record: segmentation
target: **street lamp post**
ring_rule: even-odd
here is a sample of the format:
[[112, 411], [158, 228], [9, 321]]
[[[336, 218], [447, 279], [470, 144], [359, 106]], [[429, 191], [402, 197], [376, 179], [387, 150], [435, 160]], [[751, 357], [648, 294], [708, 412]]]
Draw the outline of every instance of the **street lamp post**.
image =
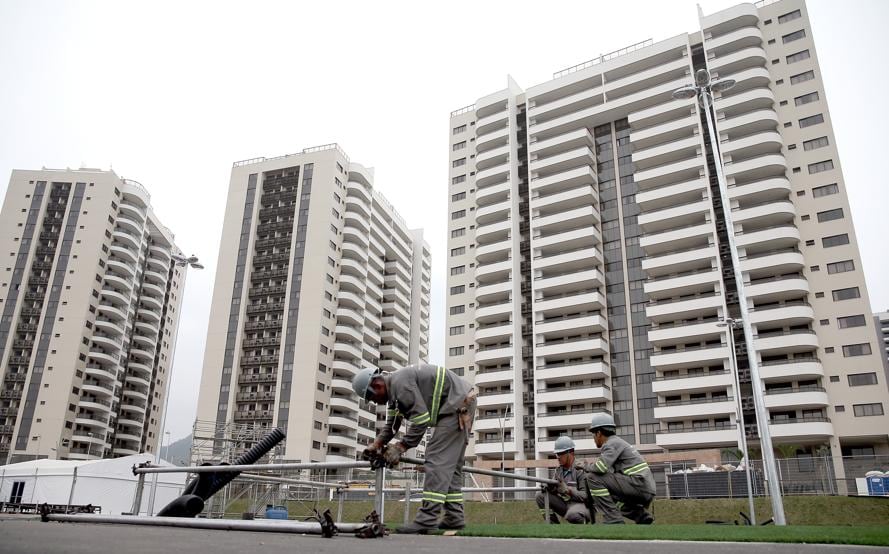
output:
[[742, 324], [739, 320], [730, 317], [726, 317], [723, 322], [717, 323], [718, 327], [726, 327], [730, 352], [730, 367], [733, 378], [736, 410], [736, 424], [738, 428], [738, 446], [742, 453], [745, 469], [749, 512], [751, 522], [755, 525], [756, 521], [750, 465], [751, 463], [747, 446], [745, 425], [741, 400], [739, 375], [735, 350], [734, 335], [734, 329], [740, 328]]
[[765, 474], [770, 492], [775, 525], [786, 525], [785, 515], [770, 433], [768, 412], [764, 402], [762, 385], [750, 321], [743, 279], [740, 269], [740, 262], [735, 242], [731, 211], [720, 151], [718, 145], [710, 108], [713, 102], [712, 92], [722, 92], [735, 86], [735, 80], [727, 79], [711, 82], [710, 73], [705, 69], [698, 69], [695, 74], [695, 83], [673, 91], [673, 97], [677, 99], [688, 99], [697, 98], [699, 106], [705, 113], [708, 139], [712, 151], [726, 229], [729, 250], [734, 268], [734, 274], [740, 312], [740, 319], [749, 353], [748, 357], [752, 386], [754, 404], [763, 456]]
[[[161, 447], [163, 446], [163, 437], [169, 434], [165, 429], [169, 400], [171, 395], [172, 375], [173, 364], [175, 357], [176, 338], [178, 337], [178, 325], [177, 328], [177, 337], [174, 336], [171, 357], [170, 372], [167, 383], [167, 388], [163, 411], [161, 415], [160, 428]], [[171, 258], [175, 266], [184, 268], [186, 271], [189, 266], [195, 269], [203, 269], [204, 267], [196, 256], [192, 255], [187, 257], [172, 253]], [[151, 494], [148, 507], [148, 514], [152, 516], [157, 489], [158, 474], [154, 474]], [[155, 464], [160, 464], [161, 455], [161, 448], [156, 448], [155, 451]], [[185, 283], [185, 273], [181, 282]], [[183, 302], [184, 300], [184, 286], [183, 288]]]
[[[500, 471], [505, 472], [505, 425], [509, 420], [511, 416], [510, 415], [509, 405], [508, 404], [502, 418], [498, 414], [498, 420], [500, 428], [501, 446], [501, 458]], [[501, 502], [505, 501], [505, 492], [501, 492]]]

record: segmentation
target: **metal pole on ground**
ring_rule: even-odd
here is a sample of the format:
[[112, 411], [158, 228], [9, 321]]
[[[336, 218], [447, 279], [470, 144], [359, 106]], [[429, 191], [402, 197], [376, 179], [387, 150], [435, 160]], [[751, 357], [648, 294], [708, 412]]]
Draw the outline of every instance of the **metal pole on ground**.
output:
[[141, 472], [138, 476], [134, 498], [132, 514], [138, 516], [141, 510], [141, 506], [144, 487], [145, 479], [145, 474]]
[[36, 466], [35, 468], [34, 477], [34, 482], [32, 486], [31, 498], [29, 503], [33, 504], [37, 486], [38, 480], [38, 474], [39, 470]]
[[75, 487], [77, 480], [77, 472], [78, 468], [75, 465], [73, 472], [71, 485], [65, 512], [67, 514], [73, 501], [74, 491], [75, 491]]
[[336, 491], [338, 498], [337, 516], [336, 520], [338, 523], [343, 521], [343, 517], [345, 496], [346, 493], [344, 489], [338, 488]]
[[405, 485], [404, 494], [404, 500], [405, 504], [404, 509], [404, 517], [403, 519], [404, 525], [408, 525], [410, 522], [410, 514], [411, 492], [411, 487], [409, 482]]
[[550, 517], [551, 512], [550, 509], [550, 499], [548, 491], [544, 491], [544, 512], [545, 520], [546, 524], [551, 524]]
[[381, 523], [384, 521], [384, 490], [385, 468], [376, 469], [375, 486], [376, 493], [375, 498], [375, 509], [380, 518]]

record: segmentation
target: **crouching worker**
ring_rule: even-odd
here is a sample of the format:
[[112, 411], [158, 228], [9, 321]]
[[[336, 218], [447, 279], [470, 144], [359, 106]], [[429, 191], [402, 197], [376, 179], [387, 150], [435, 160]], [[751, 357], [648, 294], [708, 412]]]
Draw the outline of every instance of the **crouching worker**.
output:
[[558, 485], [547, 485], [547, 491], [538, 493], [536, 497], [536, 502], [545, 519], [545, 495], [549, 495], [550, 523], [560, 524], [559, 516], [563, 517], [567, 523], [582, 524], [591, 522], [591, 515], [586, 505], [586, 494], [582, 490], [585, 472], [582, 467], [575, 467], [575, 442], [569, 437], [560, 435], [555, 442], [554, 450], [559, 462], [559, 467], [555, 468], [552, 478], [558, 481]]
[[615, 434], [616, 430], [615, 422], [612, 416], [606, 413], [593, 414], [590, 430], [593, 434], [596, 445], [600, 448], [600, 455], [594, 464], [586, 466], [585, 486], [595, 510], [601, 514], [605, 524], [624, 524], [624, 517], [634, 521], [638, 524], [650, 524], [654, 522], [653, 516], [647, 509], [654, 498], [656, 493], [654, 478], [648, 465], [635, 448]]
[[[425, 451], [425, 480], [421, 505], [413, 523], [395, 529], [398, 533], [423, 534], [432, 529], [462, 529], [465, 525], [462, 494], [463, 478], [462, 468], [476, 408], [475, 393], [470, 384], [453, 372], [442, 367], [426, 364], [407, 366], [390, 374], [374, 368], [363, 368], [352, 380], [353, 389], [359, 397], [379, 404], [388, 403], [386, 423], [379, 435], [364, 452], [366, 458], [383, 457], [390, 466], [396, 465], [404, 452], [418, 445], [429, 427], [435, 427]], [[390, 443], [397, 432], [404, 418], [410, 423], [402, 440]], [[439, 523], [442, 507], [445, 513]]]

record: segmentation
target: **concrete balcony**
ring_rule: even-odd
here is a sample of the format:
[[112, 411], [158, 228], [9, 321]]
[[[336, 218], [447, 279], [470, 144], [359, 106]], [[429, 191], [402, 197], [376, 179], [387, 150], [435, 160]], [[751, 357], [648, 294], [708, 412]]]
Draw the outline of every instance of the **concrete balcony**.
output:
[[752, 310], [749, 319], [752, 324], [773, 323], [780, 323], [787, 326], [793, 326], [800, 325], [812, 322], [815, 317], [813, 308], [807, 303], [803, 301], [792, 301], [785, 304], [758, 307]]
[[476, 152], [483, 152], [493, 148], [495, 148], [508, 143], [509, 135], [509, 127], [502, 127], [481, 133], [477, 133], [476, 142]]
[[536, 426], [543, 429], [556, 428], [578, 428], [591, 425], [593, 410], [580, 410], [575, 412], [571, 411], [543, 412], [538, 414], [535, 419]]
[[[504, 231], [502, 240], [495, 240], [489, 243], [479, 244], [476, 249], [476, 260], [485, 261], [494, 257], [502, 257], [502, 255], [508, 255], [513, 245], [513, 242]], [[493, 233], [485, 235], [485, 238], [494, 237]], [[507, 220], [507, 229], [509, 223]]]
[[715, 99], [714, 105], [719, 118], [726, 117], [730, 117], [748, 112], [771, 108], [775, 103], [775, 99], [774, 94], [768, 86], [759, 87], [732, 94], [725, 94], [719, 98]]
[[603, 86], [594, 86], [573, 94], [559, 98], [549, 102], [533, 106], [528, 110], [529, 118], [545, 121], [559, 117], [577, 110], [579, 108], [585, 108], [602, 104], [603, 100]]
[[708, 64], [710, 71], [719, 73], [720, 78], [725, 78], [752, 67], [764, 67], [768, 61], [765, 50], [759, 46], [750, 46], [748, 47], [723, 54], [709, 60]]
[[703, 292], [714, 290], [715, 283], [721, 282], [721, 276], [716, 269], [709, 267], [687, 272], [671, 273], [648, 279], [644, 284], [644, 291], [654, 300], [659, 300], [663, 298], [669, 298], [678, 294]]
[[100, 382], [111, 384], [115, 383], [117, 381], [116, 372], [116, 368], [113, 372], [102, 368], [88, 365], [84, 369], [84, 373]]
[[642, 260], [642, 268], [653, 276], [689, 271], [699, 269], [708, 261], [717, 258], [718, 252], [716, 245], [708, 245], [702, 247], [698, 246], [649, 256]]
[[[796, 215], [795, 207], [791, 202], [784, 200], [780, 201], [770, 201], [758, 204], [746, 206], [741, 206], [732, 210], [732, 219], [735, 224], [746, 224], [748, 228], [756, 227], [757, 228], [787, 226], [793, 226], [792, 223]], [[788, 245], [778, 246], [776, 244], [772, 249], [777, 249]], [[795, 243], [790, 245], [795, 247]]]
[[151, 368], [150, 364], [141, 363], [135, 360], [129, 360], [126, 367], [146, 379], [151, 380], [153, 372]]
[[122, 246], [123, 242], [120, 246], [113, 244], [110, 248], [111, 254], [125, 262], [136, 264], [138, 262], [139, 256], [137, 249]]
[[570, 230], [563, 232], [550, 234], [546, 236], [532, 238], [532, 248], [541, 251], [550, 247], [569, 248], [579, 245], [597, 244], [601, 242], [601, 236], [599, 230], [593, 227], [588, 227]]
[[581, 206], [591, 205], [595, 206], [598, 205], [598, 196], [593, 185], [581, 185], [574, 188], [549, 194], [535, 196], [531, 198], [531, 209], [536, 211], [540, 215], [548, 215], [559, 211], [563, 211]]
[[632, 158], [638, 172], [643, 170], [681, 161], [697, 155], [703, 149], [702, 139], [699, 135], [691, 134], [690, 136], [682, 137], [667, 143], [663, 143], [633, 152]]
[[559, 272], [572, 271], [576, 271], [592, 265], [598, 265], [602, 263], [602, 255], [598, 248], [593, 247], [583, 247], [570, 250], [564, 250], [560, 253], [552, 255], [536, 256], [534, 259], [533, 266], [535, 270], [549, 270]]
[[474, 451], [476, 455], [501, 455], [501, 453], [511, 454], [518, 451], [515, 440], [508, 438], [502, 443], [500, 441], [492, 442], [487, 442], [481, 443], [477, 441], [474, 446]]
[[595, 288], [601, 286], [604, 282], [604, 277], [602, 273], [599, 269], [586, 269], [580, 271], [570, 272], [559, 275], [555, 275], [544, 277], [536, 277], [533, 283], [534, 291], [546, 294], [557, 294], [574, 290]]
[[723, 155], [730, 155], [737, 158], [746, 158], [766, 155], [780, 152], [783, 145], [783, 141], [781, 135], [776, 131], [764, 131], [764, 132], [748, 135], [722, 142], [720, 149]]
[[771, 107], [750, 112], [746, 112], [740, 115], [719, 119], [716, 123], [719, 132], [732, 134], [741, 136], [760, 132], [771, 131], [777, 128], [779, 124], [779, 119], [775, 111]]
[[786, 381], [792, 379], [813, 379], [825, 376], [823, 367], [819, 359], [810, 356], [810, 357], [793, 358], [786, 360], [760, 362], [759, 367], [760, 376], [766, 383], [777, 381]]
[[141, 248], [141, 237], [135, 235], [131, 233], [125, 232], [121, 230], [116, 229], [112, 234], [113, 240], [117, 241], [128, 246], [137, 250]]
[[[593, 148], [595, 145], [594, 139], [589, 130], [584, 128], [576, 130], [544, 140], [534, 142], [529, 145], [529, 154], [544, 157], [559, 152], [576, 149], [582, 146], [586, 146]], [[533, 107], [530, 112], [534, 111]]]
[[[729, 348], [722, 345], [693, 348], [689, 348], [657, 352], [653, 352], [650, 356], [651, 367], [661, 370], [666, 370], [716, 365], [729, 358]], [[690, 380], [684, 384], [690, 387], [694, 384]]]
[[652, 127], [656, 125], [664, 124], [692, 114], [697, 120], [697, 114], [693, 105], [689, 101], [684, 99], [674, 100], [671, 96], [667, 97], [665, 96], [663, 101], [650, 107], [644, 108], [630, 114], [629, 121], [632, 127], [644, 130]]
[[647, 149], [659, 144], [666, 143], [681, 139], [692, 134], [699, 128], [700, 122], [698, 118], [690, 107], [687, 112], [683, 114], [679, 117], [665, 122], [661, 122], [638, 130], [631, 131], [630, 139], [635, 148], [641, 149]]
[[648, 335], [648, 339], [651, 344], [658, 346], [709, 340], [720, 336], [724, 333], [724, 329], [718, 327], [718, 322], [712, 320], [711, 322], [683, 325], [677, 325], [663, 328], [655, 327], [649, 330]]
[[488, 132], [508, 126], [509, 111], [504, 109], [495, 113], [481, 117], [477, 120], [475, 128], [477, 134], [490, 133]]
[[334, 433], [328, 433], [327, 442], [329, 446], [338, 446], [340, 447], [354, 450], [358, 448], [358, 442], [356, 437], [349, 435]]
[[[573, 437], [576, 452], [586, 452], [591, 453], [597, 449], [595, 441], [589, 433], [585, 433], [582, 435]], [[537, 443], [537, 452], [544, 454], [553, 454], [555, 446], [555, 438], [545, 438], [541, 437]], [[586, 424], [588, 426], [589, 420]]]
[[74, 424], [78, 425], [96, 428], [95, 434], [99, 434], [103, 435], [110, 429], [109, 425], [108, 414], [97, 415], [99, 414], [93, 415], [84, 413], [80, 413], [75, 416]]
[[707, 218], [711, 215], [712, 205], [710, 199], [705, 197], [691, 202], [662, 209], [642, 212], [637, 219], [643, 232], [650, 233], [698, 223], [702, 217]]
[[356, 326], [363, 325], [364, 321], [364, 317], [358, 312], [349, 308], [341, 307], [336, 309], [336, 320], [338, 324], [342, 323], [343, 324]]
[[797, 330], [784, 332], [771, 336], [764, 336], [762, 333], [754, 338], [755, 349], [764, 355], [774, 355], [786, 353], [791, 353], [812, 351], [818, 348], [819, 344], [817, 336], [813, 330]]
[[547, 341], [537, 344], [534, 350], [535, 357], [563, 357], [598, 356], [603, 355], [608, 353], [608, 342], [600, 338], [583, 338], [578, 340], [562, 341]]
[[538, 389], [535, 396], [536, 402], [540, 404], [563, 404], [567, 402], [601, 402], [611, 400], [612, 395], [610, 388], [606, 385], [592, 386], [594, 385], [587, 385], [583, 386], [571, 387], [548, 388]]
[[480, 416], [475, 419], [473, 426], [473, 431], [497, 431], [499, 437], [499, 434], [502, 424], [505, 432], [508, 433], [514, 432], [513, 420], [511, 413], [505, 422], [496, 416]]
[[476, 373], [475, 382], [476, 386], [487, 385], [507, 384], [513, 381], [516, 377], [515, 370], [511, 367], [507, 368], [501, 369], [481, 369]]
[[496, 215], [503, 215], [502, 212], [507, 211], [511, 206], [511, 202], [509, 202], [509, 195], [512, 185], [510, 181], [489, 186], [476, 190], [476, 203], [479, 206], [476, 211], [476, 220], [479, 224], [490, 219], [498, 219]]
[[704, 167], [705, 159], [700, 154], [686, 159], [643, 170], [635, 173], [635, 179], [639, 186], [640, 191], [646, 190], [676, 182], [688, 181], [696, 179], [701, 176]]
[[640, 245], [648, 255], [655, 255], [673, 250], [690, 248], [702, 242], [709, 243], [714, 242], [715, 226], [712, 222], [702, 220], [702, 222], [659, 232], [645, 234], [640, 240]]
[[596, 173], [591, 167], [585, 166], [568, 170], [543, 177], [533, 178], [531, 180], [530, 186], [532, 193], [543, 194], [548, 194], [573, 188], [583, 185], [595, 185], [597, 182]]
[[601, 309], [605, 305], [604, 296], [595, 290], [584, 290], [577, 292], [572, 292], [536, 300], [533, 305], [536, 317], [545, 317], [581, 311]]
[[475, 162], [477, 171], [481, 171], [485, 169], [503, 164], [507, 162], [510, 151], [510, 144], [505, 144], [505, 145], [486, 150], [483, 152], [476, 154]]
[[752, 281], [748, 284], [745, 284], [745, 291], [748, 297], [760, 303], [775, 301], [779, 301], [783, 299], [796, 299], [804, 295], [810, 291], [809, 285], [807, 280], [801, 276], [792, 276], [790, 277], [769, 277]]
[[508, 362], [514, 358], [515, 354], [515, 348], [511, 345], [505, 345], [505, 346], [478, 348], [476, 349], [475, 360], [477, 364], [488, 364]]
[[787, 169], [787, 163], [785, 157], [779, 153], [777, 154], [768, 154], [724, 164], [725, 173], [726, 179], [737, 178], [742, 178], [745, 180], [753, 180], [770, 178], [783, 176]]
[[342, 324], [337, 324], [335, 330], [337, 336], [345, 337], [348, 340], [359, 342], [363, 341], [363, 331], [361, 327]]
[[600, 332], [606, 330], [606, 320], [600, 315], [585, 315], [580, 317], [574, 316], [569, 317], [563, 316], [554, 316], [536, 321], [534, 328], [535, 334], [544, 336], [547, 338], [565, 336], [582, 332]]
[[479, 408], [486, 407], [491, 407], [507, 405], [512, 405], [515, 399], [515, 395], [514, 391], [506, 391], [506, 392], [494, 394], [486, 394], [480, 393], [477, 399], [477, 405]]
[[504, 281], [496, 282], [477, 286], [475, 290], [475, 297], [477, 302], [481, 303], [490, 302], [496, 299], [504, 300], [508, 298], [514, 287], [514, 283], [509, 279]]
[[[760, 45], [763, 41], [762, 33], [759, 28], [755, 26], [746, 26], [707, 40], [706, 44], [708, 51], [714, 51], [727, 50], [729, 46], [732, 49], [743, 48], [747, 46]], [[756, 16], [755, 7], [753, 15]]]
[[97, 382], [89, 383], [91, 382], [85, 382], [81, 385], [81, 389], [84, 393], [88, 393], [98, 398], [99, 397], [110, 399], [114, 394], [114, 389], [113, 385]]
[[347, 429], [352, 429], [357, 427], [357, 419], [354, 415], [350, 416], [336, 415], [331, 414], [327, 420], [329, 427], [339, 427]]
[[692, 428], [672, 431], [662, 430], [656, 435], [656, 443], [659, 447], [672, 449], [681, 448], [710, 448], [725, 447], [737, 445], [738, 433], [734, 424], [728, 426], [718, 427], [709, 427], [696, 429]]
[[479, 279], [485, 278], [494, 280], [498, 277], [508, 276], [514, 266], [511, 259], [508, 258], [504, 260], [499, 261], [480, 263], [476, 266], [476, 278]]
[[350, 378], [357, 374], [360, 368], [357, 364], [351, 362], [343, 359], [335, 359], [333, 362], [333, 368], [336, 374], [348, 375]]
[[659, 420], [682, 420], [698, 418], [698, 419], [705, 418], [709, 416], [719, 416], [734, 415], [736, 412], [736, 401], [732, 398], [727, 398], [723, 400], [703, 402], [684, 402], [673, 404], [660, 405], [654, 408], [654, 417]]
[[577, 148], [550, 156], [531, 160], [530, 165], [530, 172], [535, 177], [542, 177], [559, 173], [571, 169], [579, 167], [591, 167], [595, 165], [595, 155], [589, 146], [582, 146]]
[[773, 252], [759, 253], [754, 255], [748, 255], [741, 258], [740, 263], [742, 272], [769, 274], [775, 275], [800, 271], [805, 265], [805, 260], [802, 254], [794, 248], [776, 250]]
[[810, 409], [824, 407], [830, 405], [830, 400], [826, 391], [820, 387], [808, 387], [800, 389], [789, 389], [784, 391], [772, 390], [766, 390], [764, 398], [766, 408], [771, 409], [784, 409], [788, 408], [803, 409]]
[[738, 186], [734, 185], [729, 186], [728, 193], [730, 199], [750, 203], [787, 200], [791, 192], [790, 184], [787, 178], [783, 177], [772, 177]]
[[792, 224], [781, 224], [777, 225], [755, 230], [753, 231], [736, 234], [736, 244], [739, 248], [742, 247], [760, 246], [768, 244], [771, 248], [784, 248], [797, 246], [800, 241], [800, 233], [796, 226]]
[[351, 397], [339, 396], [331, 396], [330, 403], [331, 408], [338, 408], [347, 412], [353, 413], [357, 413], [359, 408], [358, 402]]
[[508, 180], [511, 164], [507, 162], [484, 170], [476, 173], [476, 185], [482, 187], [492, 185]]
[[784, 420], [779, 421], [771, 420], [769, 427], [772, 438], [778, 441], [785, 442], [781, 439], [788, 439], [786, 442], [806, 440], [822, 440], [826, 438], [834, 436], [835, 432], [831, 422], [828, 418], [800, 418], [796, 419]]
[[507, 238], [512, 227], [512, 223], [510, 219], [506, 219], [500, 221], [490, 222], [483, 225], [479, 225], [476, 230], [476, 240], [482, 240], [484, 245], [492, 242], [496, 242]]
[[588, 361], [586, 362], [579, 362], [553, 363], [537, 366], [534, 373], [535, 378], [540, 382], [552, 380], [559, 381], [586, 379], [611, 378], [610, 369], [607, 363], [603, 362], [598, 362]]
[[651, 88], [669, 79], [674, 79], [688, 73], [688, 58], [683, 56], [678, 58], [674, 55], [672, 60], [665, 60], [651, 68], [640, 71], [634, 70], [629, 74], [607, 80], [605, 84], [606, 93], [609, 99], [621, 98], [640, 90]]

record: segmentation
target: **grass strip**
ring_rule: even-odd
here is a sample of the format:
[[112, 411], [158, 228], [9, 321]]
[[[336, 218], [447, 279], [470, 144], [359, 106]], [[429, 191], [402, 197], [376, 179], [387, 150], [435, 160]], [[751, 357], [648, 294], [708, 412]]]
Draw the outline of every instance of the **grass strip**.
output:
[[522, 525], [471, 525], [457, 534], [462, 536], [532, 538], [623, 540], [723, 541], [865, 545], [874, 546], [889, 546], [889, 526], [788, 526], [780, 527], [772, 525], [755, 527], [728, 525], [665, 525], [639, 526], [631, 524], [622, 526], [590, 525], [567, 525], [526, 524]]

